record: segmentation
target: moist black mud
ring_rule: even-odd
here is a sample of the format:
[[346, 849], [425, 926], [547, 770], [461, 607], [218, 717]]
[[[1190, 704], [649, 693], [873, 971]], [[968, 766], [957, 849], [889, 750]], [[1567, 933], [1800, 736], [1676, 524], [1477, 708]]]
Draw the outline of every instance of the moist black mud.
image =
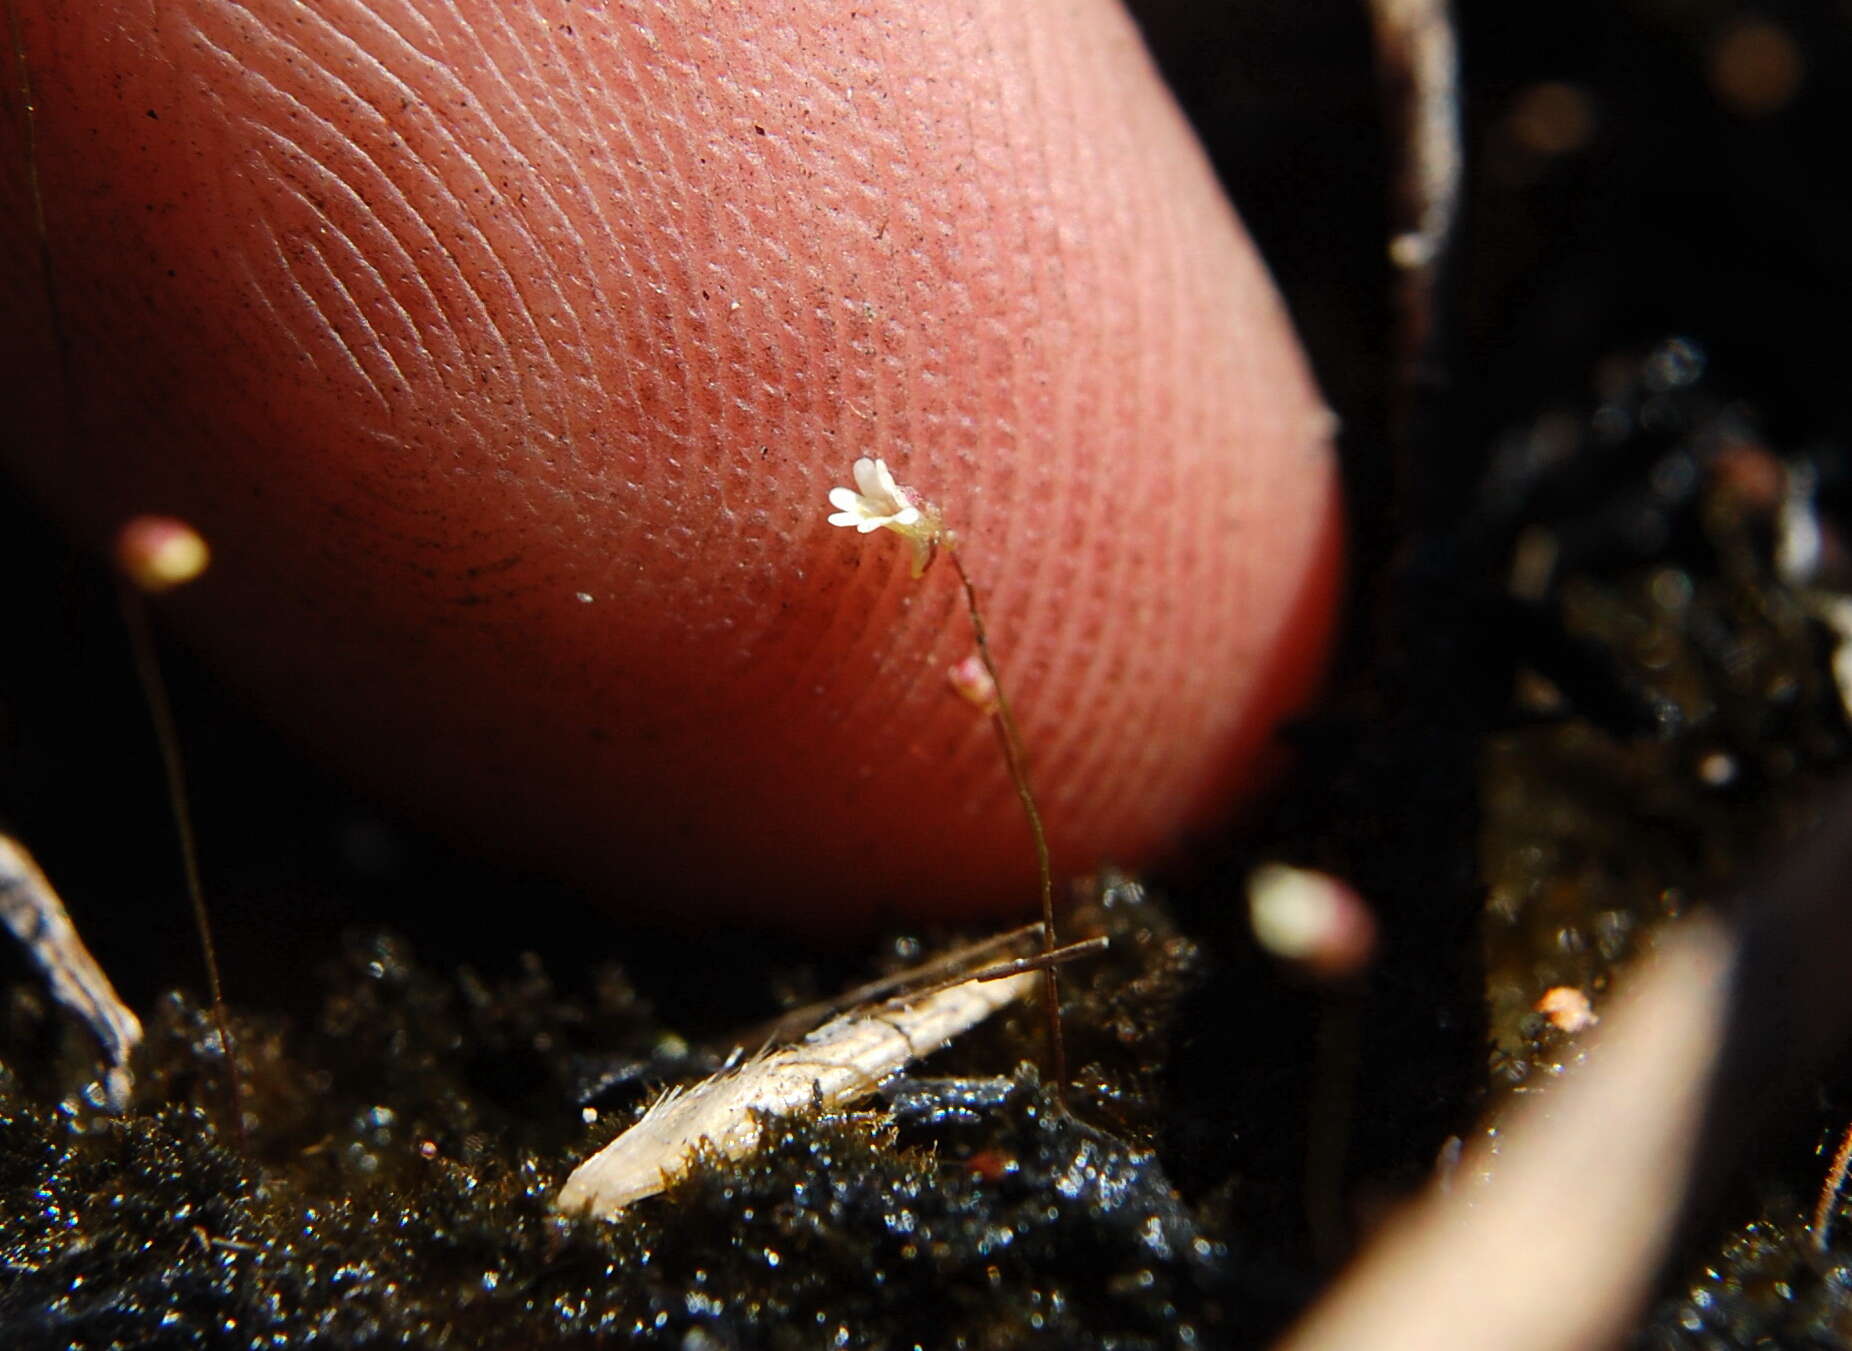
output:
[[[421, 967], [401, 940], [358, 934], [326, 981], [324, 1010], [301, 1027], [238, 1017], [234, 1025], [247, 1091], [245, 1153], [230, 1146], [217, 1118], [223, 1066], [209, 1017], [178, 995], [163, 1001], [150, 1025], [136, 1109], [116, 1119], [87, 1107], [81, 1070], [52, 1104], [8, 1078], [0, 1095], [0, 1239], [11, 1273], [0, 1307], [15, 1346], [293, 1345], [327, 1337], [339, 1344], [564, 1345], [618, 1335], [681, 1345], [694, 1329], [728, 1345], [859, 1344], [872, 1328], [893, 1344], [992, 1345], [1029, 1326], [1070, 1344], [1161, 1345], [1223, 1325], [1233, 1271], [1227, 1250], [1172, 1187], [1148, 1138], [1156, 1051], [1197, 958], [1135, 886], [1116, 886], [1075, 918], [1115, 938], [1115, 951], [1072, 981], [1074, 1048], [1084, 1055], [1072, 1115], [1055, 1110], [1034, 1069], [1033, 1010], [1020, 1010], [965, 1040], [938, 1068], [999, 1071], [945, 1085], [918, 1078], [896, 1090], [897, 1111], [780, 1120], [761, 1154], [741, 1164], [709, 1163], [670, 1193], [611, 1222], [561, 1219], [549, 1204], [567, 1170], [637, 1113], [646, 1085], [594, 1095], [610, 1104], [588, 1128], [580, 1102], [612, 1045], [643, 1052], [668, 1036], [614, 970], [581, 998], [557, 994], [535, 961], [500, 983]], [[12, 1045], [59, 1048], [56, 1015], [24, 993], [12, 1005]], [[46, 1054], [40, 1076], [77, 1071], [84, 1057]], [[658, 1076], [685, 1051], [657, 1057]]]

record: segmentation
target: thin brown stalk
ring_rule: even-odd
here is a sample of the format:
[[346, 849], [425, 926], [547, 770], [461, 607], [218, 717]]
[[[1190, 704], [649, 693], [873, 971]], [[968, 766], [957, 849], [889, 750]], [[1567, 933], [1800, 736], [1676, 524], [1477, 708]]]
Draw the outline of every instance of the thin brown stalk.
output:
[[1025, 972], [1066, 964], [1107, 950], [1110, 945], [1109, 937], [1099, 936], [1064, 944], [1050, 951], [1039, 952], [1031, 956], [1014, 959], [968, 972], [962, 979], [982, 982], [1002, 979]]
[[1043, 823], [1030, 783], [1021, 738], [992, 653], [976, 589], [955, 548], [946, 549], [963, 589], [968, 613], [980, 660], [996, 691], [994, 718], [1006, 765], [1030, 829], [1037, 861], [1043, 933], [1043, 992], [1049, 1049], [1049, 1072], [1058, 1106], [1066, 1108], [1067, 1065], [1060, 1018], [1059, 980], [1053, 955], [1058, 947], [1055, 926], [1051, 861]]
[[245, 1148], [241, 1085], [212, 932], [199, 869], [196, 837], [190, 807], [178, 733], [142, 595], [126, 582], [121, 587], [121, 607], [137, 671], [161, 753], [168, 795], [179, 843], [186, 886], [203, 957], [217, 1038], [224, 1058], [233, 1138], [242, 1152]]

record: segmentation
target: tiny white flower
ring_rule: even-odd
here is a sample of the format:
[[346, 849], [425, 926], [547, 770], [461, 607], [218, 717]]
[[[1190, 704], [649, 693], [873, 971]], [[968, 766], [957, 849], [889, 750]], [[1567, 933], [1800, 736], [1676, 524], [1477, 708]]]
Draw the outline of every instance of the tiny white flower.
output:
[[856, 460], [852, 469], [856, 488], [836, 487], [829, 492], [829, 502], [836, 510], [828, 519], [833, 526], [852, 527], [864, 535], [878, 529], [889, 529], [908, 539], [915, 547], [913, 573], [918, 577], [944, 533], [934, 513], [897, 482], [883, 460], [864, 457]]
[[839, 487], [831, 490], [828, 500], [838, 510], [828, 519], [832, 525], [855, 527], [862, 534], [881, 528], [891, 528], [904, 531], [921, 521], [921, 512], [897, 482], [883, 460], [863, 457], [852, 466], [857, 489]]

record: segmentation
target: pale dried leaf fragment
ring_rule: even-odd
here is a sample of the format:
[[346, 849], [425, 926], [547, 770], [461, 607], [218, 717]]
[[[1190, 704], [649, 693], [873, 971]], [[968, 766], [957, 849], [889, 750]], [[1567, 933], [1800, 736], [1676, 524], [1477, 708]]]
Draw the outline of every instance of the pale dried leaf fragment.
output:
[[766, 1117], [812, 1109], [837, 1110], [868, 1094], [909, 1063], [932, 1052], [1028, 992], [1039, 978], [1032, 970], [993, 980], [968, 981], [915, 998], [852, 1012], [828, 1022], [800, 1042], [773, 1050], [688, 1088], [670, 1089], [635, 1125], [573, 1171], [554, 1202], [558, 1211], [610, 1218], [634, 1202], [665, 1190], [686, 1175], [702, 1148], [726, 1160], [747, 1158], [760, 1145]]
[[0, 835], [0, 922], [10, 929], [43, 973], [55, 999], [84, 1022], [101, 1045], [107, 1060], [104, 1086], [111, 1110], [124, 1111], [133, 1088], [129, 1060], [144, 1035], [138, 1018], [122, 1001], [79, 935], [61, 899], [25, 847], [6, 835]]
[[1618, 1345], [1646, 1299], [1679, 1215], [1699, 1146], [1706, 1095], [1716, 1070], [1739, 957], [1739, 939], [1709, 917], [1696, 917], [1663, 939], [1652, 962], [1636, 975], [1588, 1057], [1551, 1093], [1534, 1098], [1497, 1131], [1485, 1133], [1454, 1171], [1453, 1182], [1406, 1207], [1274, 1351], [1482, 1351], [1574, 1351]]

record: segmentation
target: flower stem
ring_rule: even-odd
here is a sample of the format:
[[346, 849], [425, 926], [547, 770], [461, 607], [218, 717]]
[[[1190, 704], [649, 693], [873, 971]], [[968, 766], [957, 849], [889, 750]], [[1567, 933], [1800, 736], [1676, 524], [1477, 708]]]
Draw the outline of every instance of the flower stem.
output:
[[125, 581], [118, 586], [122, 613], [136, 669], [160, 751], [178, 841], [186, 888], [203, 957], [215, 1032], [223, 1058], [230, 1131], [240, 1153], [248, 1152], [243, 1116], [241, 1079], [199, 867], [197, 844], [189, 801], [179, 734], [142, 594]]
[[1055, 928], [1051, 862], [1043, 823], [1029, 780], [1021, 739], [991, 651], [976, 589], [955, 547], [945, 548], [964, 591], [967, 609], [980, 659], [995, 688], [995, 724], [1009, 774], [1030, 828], [1037, 862], [1042, 917], [1043, 997], [1049, 1048], [1049, 1075], [1058, 1107], [1066, 1111], [1067, 1067], [1060, 1017], [1059, 979], [1055, 961], [1049, 959], [1058, 947]]

